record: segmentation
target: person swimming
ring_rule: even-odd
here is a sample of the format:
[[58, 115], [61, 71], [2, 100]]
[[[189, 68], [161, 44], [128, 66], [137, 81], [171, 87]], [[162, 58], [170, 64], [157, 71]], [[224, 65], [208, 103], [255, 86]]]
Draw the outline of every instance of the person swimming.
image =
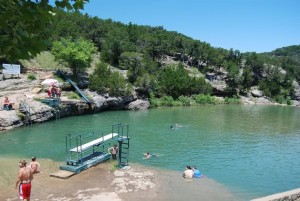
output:
[[152, 154], [148, 152], [146, 153], [144, 153], [144, 157], [145, 155], [144, 159], [148, 159], [152, 157], [158, 157], [154, 154]]
[[171, 125], [170, 128], [172, 130], [177, 129], [181, 127], [182, 127], [182, 126], [176, 123], [175, 125]]

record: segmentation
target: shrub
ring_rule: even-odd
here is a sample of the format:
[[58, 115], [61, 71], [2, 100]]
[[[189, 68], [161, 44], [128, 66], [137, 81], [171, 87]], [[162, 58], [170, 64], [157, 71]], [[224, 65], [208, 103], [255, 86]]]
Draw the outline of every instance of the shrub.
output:
[[242, 103], [240, 99], [238, 98], [234, 98], [236, 97], [232, 98], [226, 97], [224, 101], [225, 104], [241, 104]]
[[36, 80], [36, 76], [32, 73], [29, 73], [27, 77], [27, 79], [32, 81], [35, 80]]
[[77, 100], [81, 99], [79, 95], [75, 92], [71, 92], [68, 96], [68, 99], [79, 99]]
[[169, 96], [163, 96], [160, 100], [161, 104], [164, 106], [169, 106], [169, 107], [174, 105], [173, 101], [174, 103], [174, 101], [173, 97]]
[[215, 104], [216, 102], [215, 97], [214, 97], [210, 95], [208, 95], [201, 94], [193, 96], [193, 100], [194, 99], [196, 103], [201, 104]]
[[191, 105], [192, 99], [189, 97], [185, 96], [181, 96], [177, 99], [182, 103], [183, 106], [190, 106]]

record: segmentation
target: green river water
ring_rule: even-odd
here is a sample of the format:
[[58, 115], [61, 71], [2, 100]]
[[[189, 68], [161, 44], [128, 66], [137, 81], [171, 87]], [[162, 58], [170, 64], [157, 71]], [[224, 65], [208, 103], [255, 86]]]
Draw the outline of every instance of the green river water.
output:
[[[294, 189], [300, 187], [300, 108], [293, 107], [271, 106], [227, 105], [218, 105], [214, 106], [184, 107], [153, 109], [142, 111], [111, 111], [89, 115], [65, 118], [57, 121], [53, 121], [0, 133], [0, 160], [12, 159], [16, 161], [24, 158], [28, 159], [35, 155], [40, 159], [49, 159], [54, 161], [63, 162], [66, 156], [65, 145], [65, 134], [79, 134], [95, 130], [101, 130], [105, 133], [111, 133], [111, 125], [119, 122], [129, 124], [130, 146], [130, 162], [163, 169], [182, 172], [186, 165], [196, 166], [208, 177], [224, 185], [234, 193], [247, 199], [255, 198]], [[158, 157], [147, 160], [143, 159], [143, 152], [155, 153]], [[5, 170], [0, 166], [0, 178], [3, 182], [6, 178]], [[170, 125], [180, 125], [175, 129], [170, 129]]]

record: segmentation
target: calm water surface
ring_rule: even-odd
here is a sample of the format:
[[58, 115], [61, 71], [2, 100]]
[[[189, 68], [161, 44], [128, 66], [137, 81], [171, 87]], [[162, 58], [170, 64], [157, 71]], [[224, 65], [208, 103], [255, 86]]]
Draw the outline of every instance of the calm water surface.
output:
[[[65, 137], [67, 133], [78, 134], [95, 130], [102, 130], [106, 133], [110, 133], [112, 124], [120, 122], [129, 124], [131, 141], [130, 156], [130, 162], [139, 163], [144, 165], [183, 172], [186, 165], [197, 166], [204, 174], [227, 187], [233, 192], [247, 199], [255, 198], [293, 189], [300, 187], [300, 108], [275, 106], [249, 106], [245, 105], [237, 106], [218, 105], [213, 106], [154, 109], [143, 111], [116, 111], [99, 113], [94, 115], [67, 118], [6, 132], [0, 133], [0, 158], [17, 158], [16, 160], [33, 156], [40, 158], [47, 158], [57, 161], [64, 161], [66, 156], [65, 151]], [[143, 159], [143, 152], [153, 152], [159, 157], [148, 160]], [[173, 130], [169, 127], [177, 123], [179, 127]]]

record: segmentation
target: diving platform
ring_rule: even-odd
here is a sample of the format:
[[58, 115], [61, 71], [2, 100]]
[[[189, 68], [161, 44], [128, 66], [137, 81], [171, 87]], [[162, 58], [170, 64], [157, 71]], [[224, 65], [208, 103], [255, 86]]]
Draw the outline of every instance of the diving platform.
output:
[[84, 151], [90, 148], [91, 147], [95, 146], [99, 146], [102, 143], [119, 135], [116, 133], [112, 133], [107, 135], [106, 135], [100, 138], [94, 140], [87, 143], [74, 148], [69, 151], [71, 152], [75, 152], [79, 153]]
[[76, 173], [80, 173], [80, 172], [98, 164], [101, 162], [108, 160], [111, 157], [110, 154], [101, 152], [96, 152], [82, 159], [82, 161], [70, 161], [65, 165], [60, 166], [60, 170], [64, 170]]
[[108, 134], [104, 135], [102, 131], [97, 131], [89, 132], [82, 134], [76, 135], [66, 134], [66, 151], [67, 155], [66, 160], [66, 164], [60, 166], [60, 170], [70, 171], [71, 172], [78, 173], [111, 158], [111, 153], [107, 152], [108, 148], [112, 146], [113, 141], [119, 142], [118, 161], [118, 167], [124, 166], [128, 164], [129, 148], [128, 125], [119, 124], [121, 123], [112, 125], [112, 132]]

